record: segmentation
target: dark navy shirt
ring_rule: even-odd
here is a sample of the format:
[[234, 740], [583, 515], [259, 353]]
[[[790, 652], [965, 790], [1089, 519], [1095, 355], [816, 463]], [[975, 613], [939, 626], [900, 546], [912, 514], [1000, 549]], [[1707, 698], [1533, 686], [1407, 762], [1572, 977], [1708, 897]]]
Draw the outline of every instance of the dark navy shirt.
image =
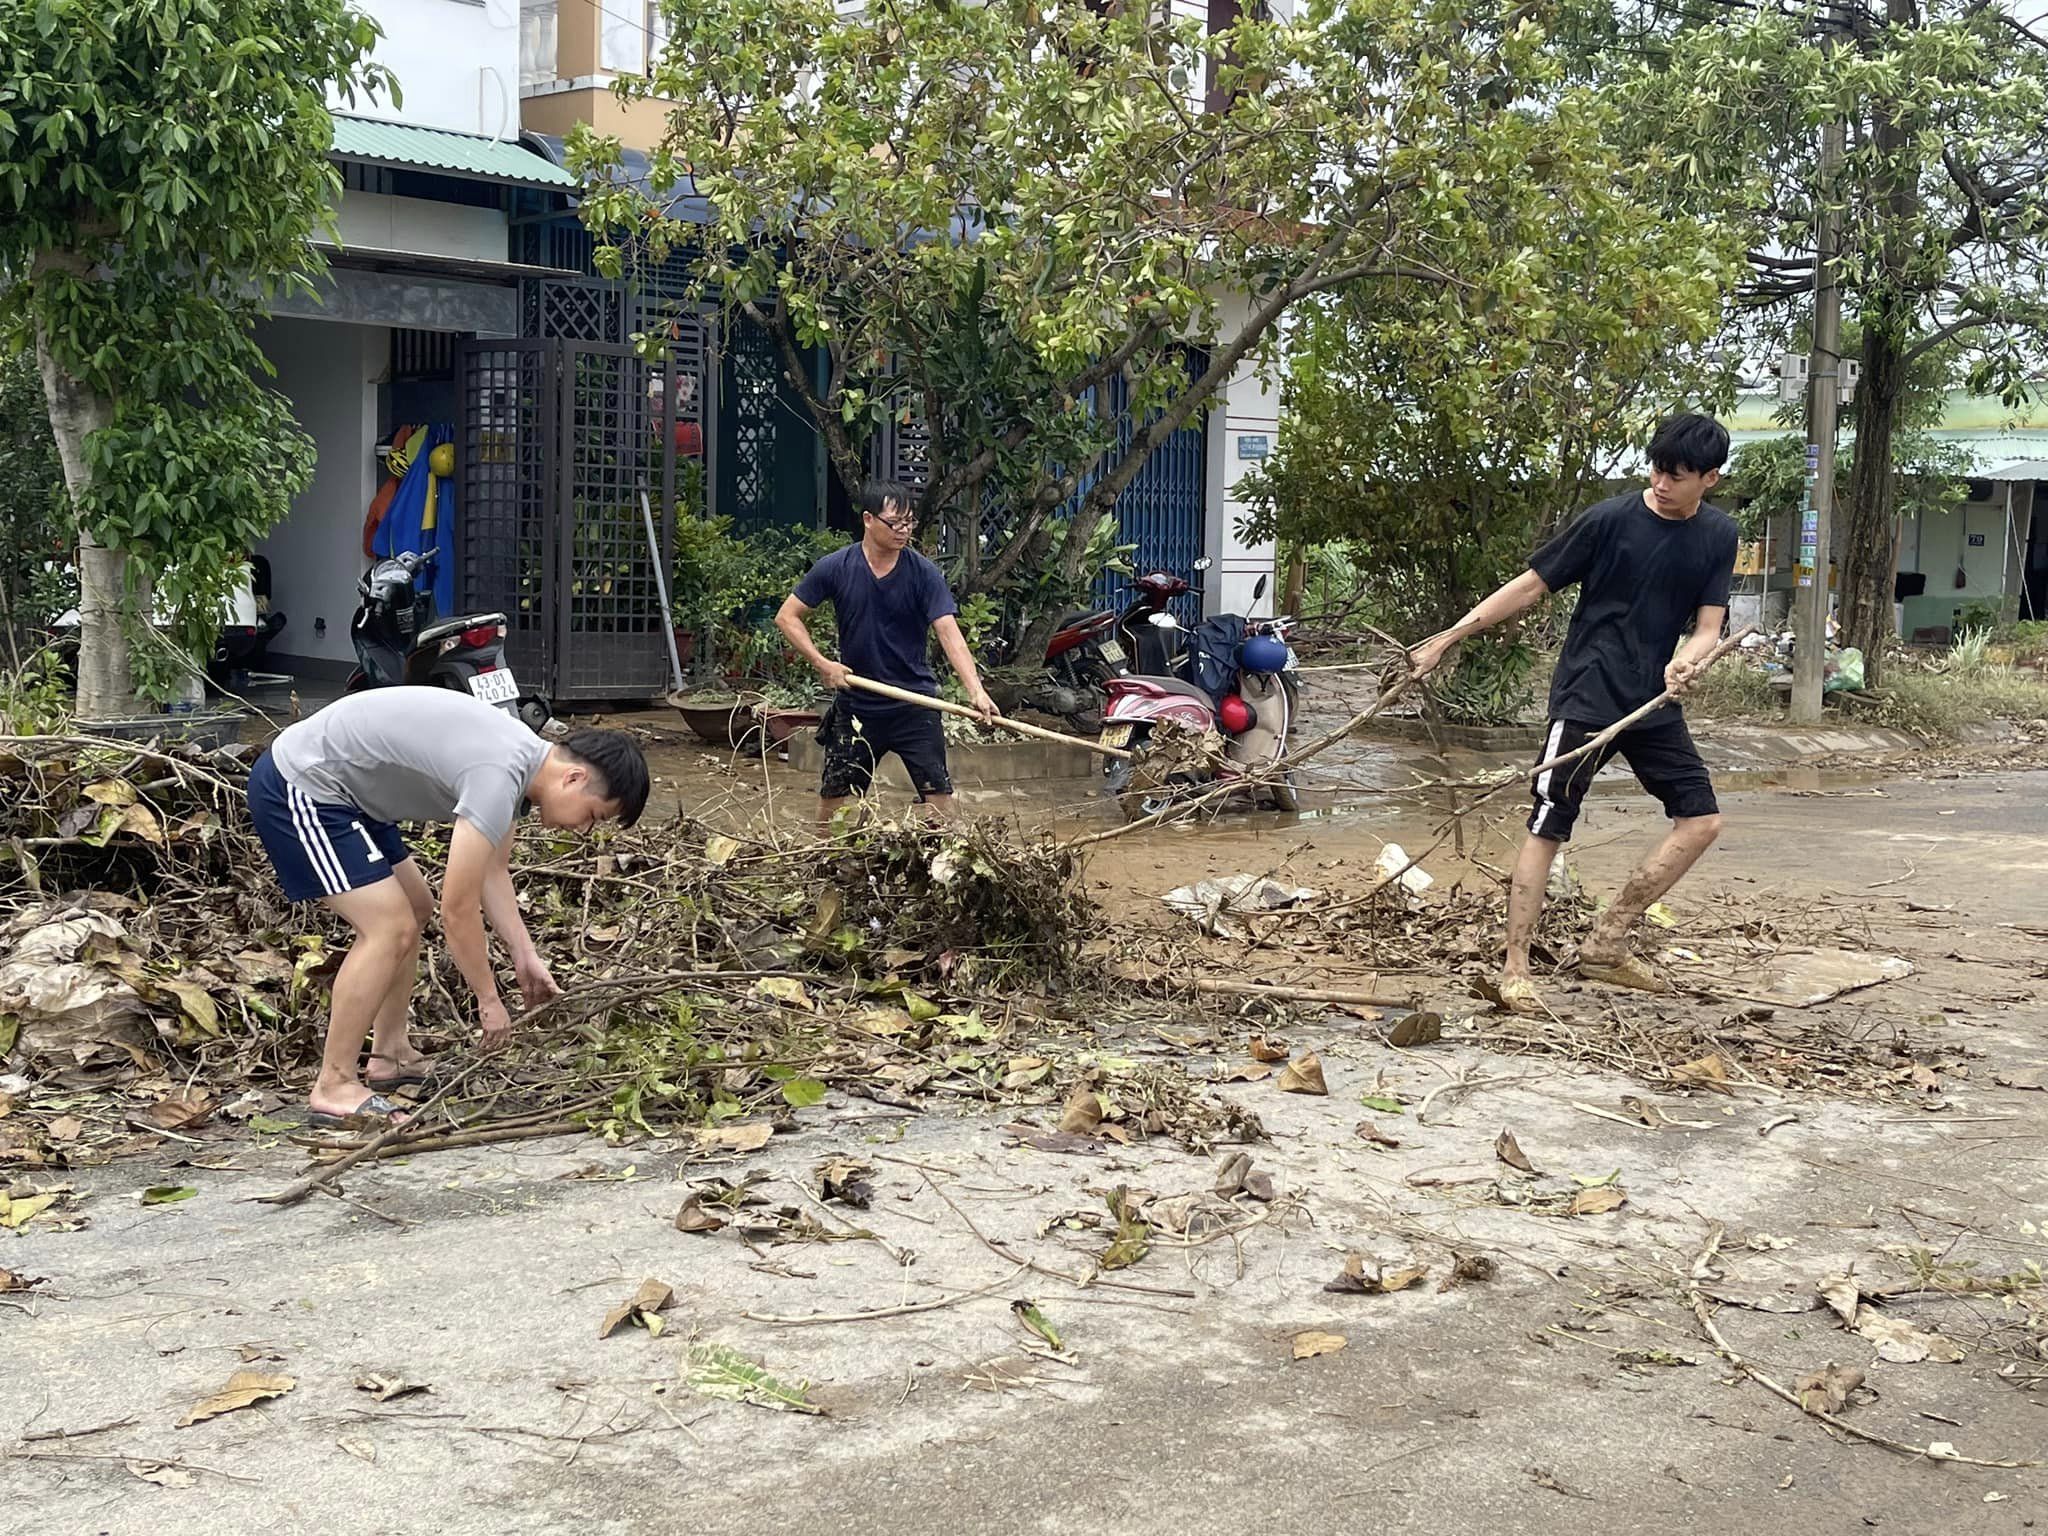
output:
[[[886, 578], [876, 578], [860, 541], [822, 558], [796, 586], [794, 596], [809, 609], [832, 602], [839, 636], [839, 659], [859, 676], [935, 697], [940, 690], [929, 661], [928, 630], [936, 620], [957, 613], [957, 605], [940, 569], [917, 551], [905, 549]], [[863, 711], [887, 703], [879, 698], [862, 697]]]
[[1681, 636], [1699, 608], [1727, 606], [1739, 533], [1732, 517], [1706, 503], [1690, 519], [1670, 520], [1654, 512], [1637, 490], [1592, 505], [1531, 557], [1530, 566], [1552, 592], [1578, 582], [1581, 594], [1554, 674], [1549, 706], [1550, 718], [1598, 728], [1613, 723], [1665, 691], [1664, 673]]

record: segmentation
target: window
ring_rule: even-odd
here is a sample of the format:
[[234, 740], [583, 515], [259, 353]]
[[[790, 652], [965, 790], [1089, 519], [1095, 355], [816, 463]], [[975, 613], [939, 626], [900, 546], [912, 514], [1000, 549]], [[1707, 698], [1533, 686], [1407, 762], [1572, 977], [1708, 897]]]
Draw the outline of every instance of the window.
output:
[[661, 0], [646, 0], [646, 73], [652, 75], [665, 54], [670, 34], [670, 25]]

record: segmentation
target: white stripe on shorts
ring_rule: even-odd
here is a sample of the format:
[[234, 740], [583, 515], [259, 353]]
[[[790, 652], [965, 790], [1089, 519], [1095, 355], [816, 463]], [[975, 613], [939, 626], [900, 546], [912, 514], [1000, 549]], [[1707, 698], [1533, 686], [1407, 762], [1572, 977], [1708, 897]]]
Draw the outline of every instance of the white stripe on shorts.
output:
[[306, 853], [325, 894], [330, 896], [343, 893], [349, 886], [339, 859], [318, 818], [317, 806], [303, 792], [288, 784], [286, 788], [293, 822], [303, 849]]
[[[1534, 791], [1538, 804], [1538, 811], [1533, 830], [1534, 836], [1545, 836], [1547, 820], [1556, 808], [1548, 793], [1556, 769], [1550, 767], [1536, 777]], [[1566, 722], [1560, 719], [1552, 724], [1539, 761], [1548, 761], [1558, 754]]]

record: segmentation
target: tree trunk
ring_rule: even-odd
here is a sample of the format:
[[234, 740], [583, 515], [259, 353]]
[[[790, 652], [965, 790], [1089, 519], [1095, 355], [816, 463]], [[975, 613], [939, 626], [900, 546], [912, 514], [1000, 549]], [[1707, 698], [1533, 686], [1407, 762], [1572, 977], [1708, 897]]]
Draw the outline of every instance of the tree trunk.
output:
[[[1882, 682], [1885, 655], [1893, 638], [1896, 481], [1892, 464], [1892, 446], [1907, 371], [1893, 316], [1881, 312], [1865, 316], [1861, 379], [1858, 385], [1856, 436], [1843, 529], [1839, 605], [1843, 644], [1863, 651], [1867, 687]], [[1818, 577], [1824, 580], [1825, 552]]]
[[[77, 518], [81, 599], [75, 713], [86, 721], [118, 719], [136, 712], [129, 643], [121, 618], [126, 558], [121, 552], [101, 547]], [[111, 422], [112, 403], [71, 376], [53, 354], [41, 323], [37, 327], [37, 354], [50, 421], [75, 519], [92, 481], [85, 453], [85, 439]], [[140, 598], [147, 614], [147, 592]]]

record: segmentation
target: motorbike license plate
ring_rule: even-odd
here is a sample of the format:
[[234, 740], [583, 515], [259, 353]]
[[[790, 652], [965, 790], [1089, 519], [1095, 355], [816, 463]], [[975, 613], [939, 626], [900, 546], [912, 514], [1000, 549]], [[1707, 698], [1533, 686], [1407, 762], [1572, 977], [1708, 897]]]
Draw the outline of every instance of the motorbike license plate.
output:
[[1133, 725], [1128, 723], [1106, 725], [1100, 732], [1099, 744], [1113, 748], [1121, 749], [1127, 746], [1133, 733]]
[[1120, 665], [1126, 663], [1126, 654], [1120, 644], [1113, 640], [1104, 640], [1099, 647], [1105, 659], [1113, 664]]
[[469, 679], [469, 687], [475, 697], [489, 704], [504, 705], [515, 703], [519, 696], [519, 689], [512, 669], [502, 667], [495, 670], [476, 674]]

